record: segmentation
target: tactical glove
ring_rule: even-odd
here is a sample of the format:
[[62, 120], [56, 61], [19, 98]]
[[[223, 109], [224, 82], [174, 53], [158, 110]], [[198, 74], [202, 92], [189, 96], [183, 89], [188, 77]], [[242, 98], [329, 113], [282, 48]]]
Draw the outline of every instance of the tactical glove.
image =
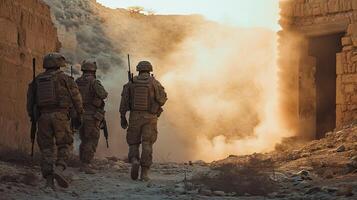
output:
[[127, 129], [128, 127], [128, 122], [124, 114], [123, 116], [122, 114], [121, 119], [121, 126], [123, 129]]

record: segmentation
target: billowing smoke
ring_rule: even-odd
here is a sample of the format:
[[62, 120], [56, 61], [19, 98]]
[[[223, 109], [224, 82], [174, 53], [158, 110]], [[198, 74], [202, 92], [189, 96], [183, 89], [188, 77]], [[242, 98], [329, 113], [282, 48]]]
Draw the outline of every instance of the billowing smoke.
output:
[[[154, 66], [155, 75], [165, 87], [168, 94], [169, 100], [159, 121], [159, 138], [155, 146], [155, 154], [156, 160], [167, 161], [177, 161], [201, 159], [208, 161], [225, 157], [231, 154], [243, 154], [273, 150], [275, 143], [292, 134], [280, 126], [278, 107], [277, 36], [275, 32], [264, 29], [245, 29], [235, 28], [207, 21], [199, 16], [148, 16], [130, 13], [122, 9], [111, 10], [92, 2], [91, 7], [91, 13], [96, 16], [96, 24], [100, 29], [101, 40], [109, 41], [109, 47], [97, 44], [101, 55], [118, 58], [115, 62], [109, 61], [108, 67], [102, 68], [104, 86], [108, 88], [110, 95], [107, 104], [107, 119], [110, 131], [110, 150], [105, 149], [104, 141], [100, 141], [99, 155], [113, 155], [124, 156], [127, 151], [125, 136], [125, 131], [120, 128], [120, 120], [118, 110], [122, 86], [126, 81], [126, 53], [130, 53], [132, 58], [132, 70], [139, 60], [150, 60]], [[98, 31], [86, 31], [87, 40], [98, 37]], [[70, 30], [78, 32], [78, 29], [87, 28], [90, 24], [80, 25]], [[63, 41], [68, 37], [64, 32]], [[84, 45], [77, 45], [74, 49]]]

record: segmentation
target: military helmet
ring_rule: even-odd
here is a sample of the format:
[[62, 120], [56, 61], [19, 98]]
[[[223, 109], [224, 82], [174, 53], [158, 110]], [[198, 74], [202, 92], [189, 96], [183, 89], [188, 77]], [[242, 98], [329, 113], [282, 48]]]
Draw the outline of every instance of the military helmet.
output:
[[97, 69], [97, 65], [95, 61], [85, 60], [82, 63], [81, 67], [81, 71], [96, 71]]
[[43, 68], [47, 69], [56, 68], [65, 67], [66, 61], [65, 57], [61, 54], [56, 52], [54, 52], [46, 55], [43, 60]]
[[152, 72], [153, 70], [153, 68], [150, 62], [146, 61], [140, 61], [137, 66], [136, 69], [136, 70], [140, 72], [141, 71], [147, 71]]

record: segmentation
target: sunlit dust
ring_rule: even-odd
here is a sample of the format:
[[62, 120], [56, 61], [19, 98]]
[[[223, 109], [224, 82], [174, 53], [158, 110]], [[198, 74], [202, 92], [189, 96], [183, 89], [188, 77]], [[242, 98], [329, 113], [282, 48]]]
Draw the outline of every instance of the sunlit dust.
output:
[[[208, 21], [201, 21], [193, 30], [175, 29], [182, 32], [174, 37], [184, 36], [183, 40], [175, 38], [162, 38], [162, 36], [171, 37], [162, 30], [155, 29], [136, 19], [135, 24], [129, 27], [122, 16], [121, 21], [115, 20], [116, 16], [109, 13], [101, 13], [106, 23], [106, 32], [116, 46], [122, 46], [124, 51], [128, 51], [134, 55], [134, 63], [142, 59], [149, 60], [153, 62], [155, 75], [162, 83], [167, 91], [169, 100], [159, 121], [159, 138], [155, 146], [155, 156], [157, 160], [166, 161], [170, 160], [177, 161], [201, 159], [200, 160], [210, 161], [223, 158], [231, 154], [246, 154], [273, 150], [276, 143], [280, 142], [283, 137], [291, 136], [293, 132], [284, 128], [279, 120], [278, 89], [277, 45], [277, 34], [275, 30], [278, 23], [278, 18], [273, 24], [270, 20], [267, 24], [272, 28], [240, 28]], [[106, 78], [105, 83], [111, 86], [111, 91], [117, 93], [121, 89], [117, 85], [124, 82], [123, 71], [117, 71]], [[118, 120], [117, 109], [110, 105], [117, 105], [121, 95], [117, 94], [109, 102], [109, 107], [115, 110], [108, 110], [108, 114]], [[131, 34], [123, 35], [123, 27], [134, 33], [134, 26], [142, 26], [140, 35]], [[158, 40], [163, 47], [171, 46], [170, 51], [158, 51]], [[117, 124], [110, 128], [117, 132], [123, 132]], [[275, 7], [271, 12], [277, 14], [278, 0]], [[119, 150], [123, 145], [117, 145]], [[156, 20], [163, 20], [162, 16]]]

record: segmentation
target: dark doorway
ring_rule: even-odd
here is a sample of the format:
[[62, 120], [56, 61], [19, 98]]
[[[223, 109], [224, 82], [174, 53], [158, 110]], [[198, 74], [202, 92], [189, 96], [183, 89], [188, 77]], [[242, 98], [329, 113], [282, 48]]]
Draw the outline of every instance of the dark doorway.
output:
[[331, 131], [335, 128], [336, 118], [336, 54], [342, 51], [341, 39], [346, 33], [337, 33], [339, 34], [334, 34], [315, 37], [310, 38], [309, 43], [309, 55], [316, 58], [316, 72], [315, 76], [316, 90], [316, 137], [319, 139], [325, 136], [325, 133]]

